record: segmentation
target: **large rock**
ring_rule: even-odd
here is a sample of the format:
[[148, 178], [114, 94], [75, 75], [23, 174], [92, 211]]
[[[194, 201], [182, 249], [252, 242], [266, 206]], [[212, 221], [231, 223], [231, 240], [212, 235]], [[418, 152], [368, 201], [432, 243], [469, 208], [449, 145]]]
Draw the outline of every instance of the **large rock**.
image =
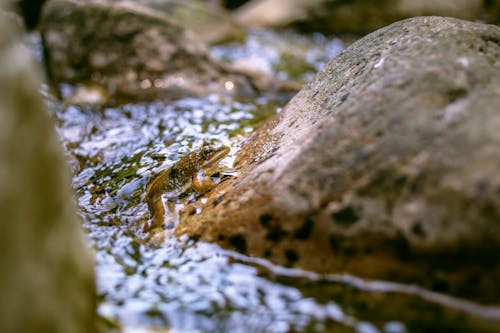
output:
[[139, 0], [143, 3], [150, 7], [158, 10], [176, 19], [182, 26], [193, 31], [195, 35], [208, 44], [213, 44], [235, 39], [240, 40], [245, 38], [245, 32], [243, 28], [233, 17], [229, 12], [216, 3], [210, 3], [204, 0], [192, 0], [188, 1], [182, 0]]
[[489, 1], [475, 0], [385, 0], [373, 1], [359, 0], [347, 1], [313, 0], [308, 1], [296, 0], [253, 0], [237, 10], [236, 16], [241, 23], [248, 26], [271, 27], [283, 27], [292, 25], [303, 29], [321, 31], [331, 33], [365, 33], [402, 19], [416, 16], [433, 15], [447, 16], [471, 20], [483, 20], [487, 22], [500, 22], [500, 0]]
[[168, 97], [173, 98], [201, 94], [214, 93], [249, 96], [255, 92], [257, 83], [248, 75], [234, 71], [211, 58], [205, 45], [190, 32], [165, 14], [132, 1], [92, 0], [51, 0], [46, 5], [42, 14], [41, 25], [48, 69], [51, 79], [57, 83], [92, 83], [103, 87], [117, 99], [121, 97], [139, 99]]
[[237, 177], [224, 182], [210, 194], [208, 202], [197, 210], [198, 202], [185, 208], [176, 232], [231, 247], [253, 256], [262, 256], [276, 262], [321, 272], [350, 272], [364, 277], [416, 282], [431, 288], [487, 302], [499, 302], [500, 291], [500, 185], [500, 27], [440, 17], [422, 17], [399, 22], [379, 30], [358, 41], [335, 58], [277, 115], [256, 132], [238, 154]]
[[5, 13], [0, 10], [0, 98], [0, 272], [0, 332], [8, 333], [21, 332], [44, 332], [79, 333], [95, 331], [95, 294], [93, 270], [87, 247], [84, 243], [80, 224], [72, 197], [69, 173], [59, 143], [39, 92], [41, 82], [39, 71], [29, 58], [28, 53], [17, 41], [20, 36], [13, 32], [14, 24], [6, 18]]

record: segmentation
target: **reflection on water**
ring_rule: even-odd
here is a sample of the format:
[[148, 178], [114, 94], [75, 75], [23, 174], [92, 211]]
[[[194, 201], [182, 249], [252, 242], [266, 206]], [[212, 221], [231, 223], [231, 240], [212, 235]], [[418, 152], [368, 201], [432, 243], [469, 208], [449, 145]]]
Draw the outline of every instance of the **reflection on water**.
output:
[[249, 34], [244, 44], [232, 43], [214, 47], [211, 52], [217, 58], [229, 61], [237, 66], [254, 69], [274, 75], [283, 80], [297, 80], [301, 82], [306, 82], [312, 79], [316, 73], [322, 69], [325, 64], [343, 49], [343, 44], [341, 40], [336, 38], [328, 38], [321, 34], [316, 34], [305, 36], [288, 31], [275, 31], [259, 29], [254, 29]]
[[[44, 93], [74, 172], [73, 180], [84, 225], [95, 253], [100, 315], [115, 324], [113, 330], [127, 332], [166, 332], [170, 328], [185, 332], [356, 332], [365, 333], [442, 332], [473, 332], [484, 309], [414, 287], [384, 282], [369, 282], [347, 275], [322, 276], [301, 270], [275, 266], [263, 259], [250, 258], [207, 243], [168, 237], [160, 245], [146, 242], [141, 228], [148, 217], [146, 205], [139, 199], [151, 174], [172, 164], [185, 154], [201, 146], [204, 141], [214, 141], [231, 147], [231, 154], [223, 161], [229, 169], [241, 143], [257, 124], [280, 111], [288, 97], [239, 101], [213, 96], [183, 99], [173, 103], [157, 102], [128, 104], [115, 108], [70, 105], [55, 99], [45, 86]], [[293, 34], [255, 31], [244, 44], [234, 44], [213, 48], [217, 57], [242, 62], [248, 61], [260, 63], [263, 69], [282, 77], [303, 80], [307, 79], [342, 48], [340, 41], [317, 35], [306, 37]], [[484, 331], [495, 331], [494, 326], [484, 325]]]
[[[297, 288], [273, 282], [261, 276], [258, 269], [250, 265], [233, 261], [228, 253], [214, 245], [203, 243], [193, 244], [185, 240], [169, 240], [159, 248], [151, 249], [136, 245], [129, 238], [128, 242], [120, 236], [121, 254], [100, 252], [98, 256], [98, 279], [101, 293], [108, 295], [101, 305], [100, 310], [102, 315], [118, 318], [121, 323], [130, 326], [139, 326], [143, 325], [160, 327], [169, 326], [190, 330], [197, 329], [210, 332], [287, 332], [294, 328], [299, 331], [311, 325], [315, 331], [321, 330], [323, 322], [330, 319], [348, 327], [368, 326], [347, 315], [334, 303], [320, 304], [311, 298], [304, 297]], [[119, 263], [115, 256], [120, 256]]]

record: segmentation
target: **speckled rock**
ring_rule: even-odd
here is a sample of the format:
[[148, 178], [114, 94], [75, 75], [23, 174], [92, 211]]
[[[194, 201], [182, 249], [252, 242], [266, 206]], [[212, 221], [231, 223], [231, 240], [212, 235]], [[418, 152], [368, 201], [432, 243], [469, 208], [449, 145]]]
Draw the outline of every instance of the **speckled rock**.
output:
[[350, 272], [364, 277], [416, 282], [433, 289], [487, 302], [497, 302], [500, 298], [500, 261], [500, 118], [500, 27], [441, 17], [422, 17], [402, 21], [379, 30], [356, 42], [331, 61], [281, 112], [256, 132], [238, 154], [237, 163], [238, 177], [227, 180], [210, 193], [208, 201], [197, 210], [198, 202], [185, 209], [176, 232], [231, 247], [253, 256], [262, 256], [276, 262], [321, 272]]
[[19, 43], [20, 36], [14, 31], [15, 24], [6, 18], [5, 13], [0, 10], [0, 98], [0, 271], [0, 332], [8, 333], [21, 332], [59, 332], [63, 333], [95, 332], [96, 301], [92, 263], [80, 229], [81, 224], [76, 215], [76, 207], [72, 198], [69, 169], [65, 163], [61, 148], [39, 92], [41, 82], [39, 70], [30, 59], [27, 51]]
[[90, 0], [81, 1], [73, 0], [52, 0], [45, 5], [41, 20], [41, 27], [49, 74], [54, 83], [87, 83], [98, 84], [105, 88], [117, 99], [121, 97], [138, 100], [166, 97], [173, 98], [199, 94], [216, 93], [243, 96], [250, 96], [255, 93], [258, 84], [248, 75], [234, 71], [211, 58], [204, 43], [174, 20], [160, 12], [132, 1]]
[[299, 0], [254, 0], [237, 10], [236, 16], [241, 23], [248, 26], [275, 27], [293, 26], [308, 30], [320, 31], [334, 33], [366, 33], [382, 27], [398, 20], [415, 16], [432, 15], [447, 16], [471, 20], [481, 20], [494, 23], [500, 23], [500, 0], [489, 1], [475, 0], [390, 0], [368, 1], [364, 0], [342, 1], [316, 0], [305, 1]]

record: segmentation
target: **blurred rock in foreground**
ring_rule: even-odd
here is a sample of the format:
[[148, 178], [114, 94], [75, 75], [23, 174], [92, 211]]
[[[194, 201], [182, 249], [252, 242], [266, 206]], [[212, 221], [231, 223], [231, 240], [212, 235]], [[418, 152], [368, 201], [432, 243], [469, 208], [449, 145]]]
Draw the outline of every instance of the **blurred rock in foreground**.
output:
[[0, 333], [33, 332], [87, 333], [95, 331], [95, 294], [93, 270], [87, 247], [85, 246], [71, 191], [70, 176], [58, 141], [39, 92], [41, 82], [38, 70], [18, 41], [19, 37], [5, 14], [0, 9], [0, 100], [0, 243], [2, 248], [0, 252]]
[[432, 289], [488, 303], [499, 303], [500, 289], [500, 173], [500, 27], [441, 17], [422, 17], [402, 21], [379, 30], [358, 41], [335, 58], [274, 118], [269, 121], [250, 138], [238, 155], [238, 177], [223, 182], [210, 194], [208, 202], [197, 209], [191, 204], [184, 211], [176, 233], [219, 243], [250, 255], [268, 258], [275, 262], [321, 272], [348, 272], [364, 277], [418, 283]]

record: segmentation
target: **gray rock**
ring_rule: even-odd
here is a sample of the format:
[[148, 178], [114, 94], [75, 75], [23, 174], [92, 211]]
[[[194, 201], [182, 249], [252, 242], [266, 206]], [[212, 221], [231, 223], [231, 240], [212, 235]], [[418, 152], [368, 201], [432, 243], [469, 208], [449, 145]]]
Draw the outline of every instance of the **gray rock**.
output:
[[191, 216], [192, 205], [185, 209], [176, 233], [216, 242], [254, 256], [263, 256], [281, 264], [292, 265], [320, 272], [349, 272], [365, 277], [414, 282], [446, 292], [487, 302], [497, 302], [500, 298], [500, 263], [498, 254], [500, 245], [500, 27], [441, 17], [420, 17], [399, 22], [379, 30], [356, 42], [335, 58], [277, 115], [256, 132], [238, 154], [238, 177], [225, 181], [211, 193], [200, 214]]
[[78, 0], [52, 0], [45, 6], [41, 20], [41, 28], [47, 57], [46, 61], [51, 78], [56, 83], [64, 82], [77, 84], [90, 83], [100, 85], [110, 92], [115, 99], [130, 98], [137, 100], [166, 97], [173, 98], [199, 94], [216, 93], [234, 95], [251, 95], [255, 92], [256, 86], [250, 77], [244, 74], [235, 72], [210, 57], [206, 46], [191, 33], [171, 18], [162, 13], [132, 1]]
[[30, 59], [28, 53], [17, 40], [20, 36], [14, 31], [12, 22], [7, 19], [5, 13], [0, 10], [0, 96], [0, 272], [0, 332], [10, 333], [19, 332], [55, 332], [74, 333], [95, 331], [95, 294], [93, 270], [87, 247], [84, 243], [72, 196], [69, 172], [61, 148], [39, 92], [41, 82], [39, 70]]
[[335, 33], [366, 33], [402, 19], [417, 16], [432, 15], [447, 16], [470, 20], [481, 20], [494, 23], [500, 23], [500, 0], [489, 1], [475, 0], [382, 0], [376, 1], [356, 0], [348, 1], [314, 0], [307, 1], [295, 0], [253, 0], [237, 10], [236, 15], [238, 21], [247, 26], [276, 27], [296, 26], [303, 29]]

